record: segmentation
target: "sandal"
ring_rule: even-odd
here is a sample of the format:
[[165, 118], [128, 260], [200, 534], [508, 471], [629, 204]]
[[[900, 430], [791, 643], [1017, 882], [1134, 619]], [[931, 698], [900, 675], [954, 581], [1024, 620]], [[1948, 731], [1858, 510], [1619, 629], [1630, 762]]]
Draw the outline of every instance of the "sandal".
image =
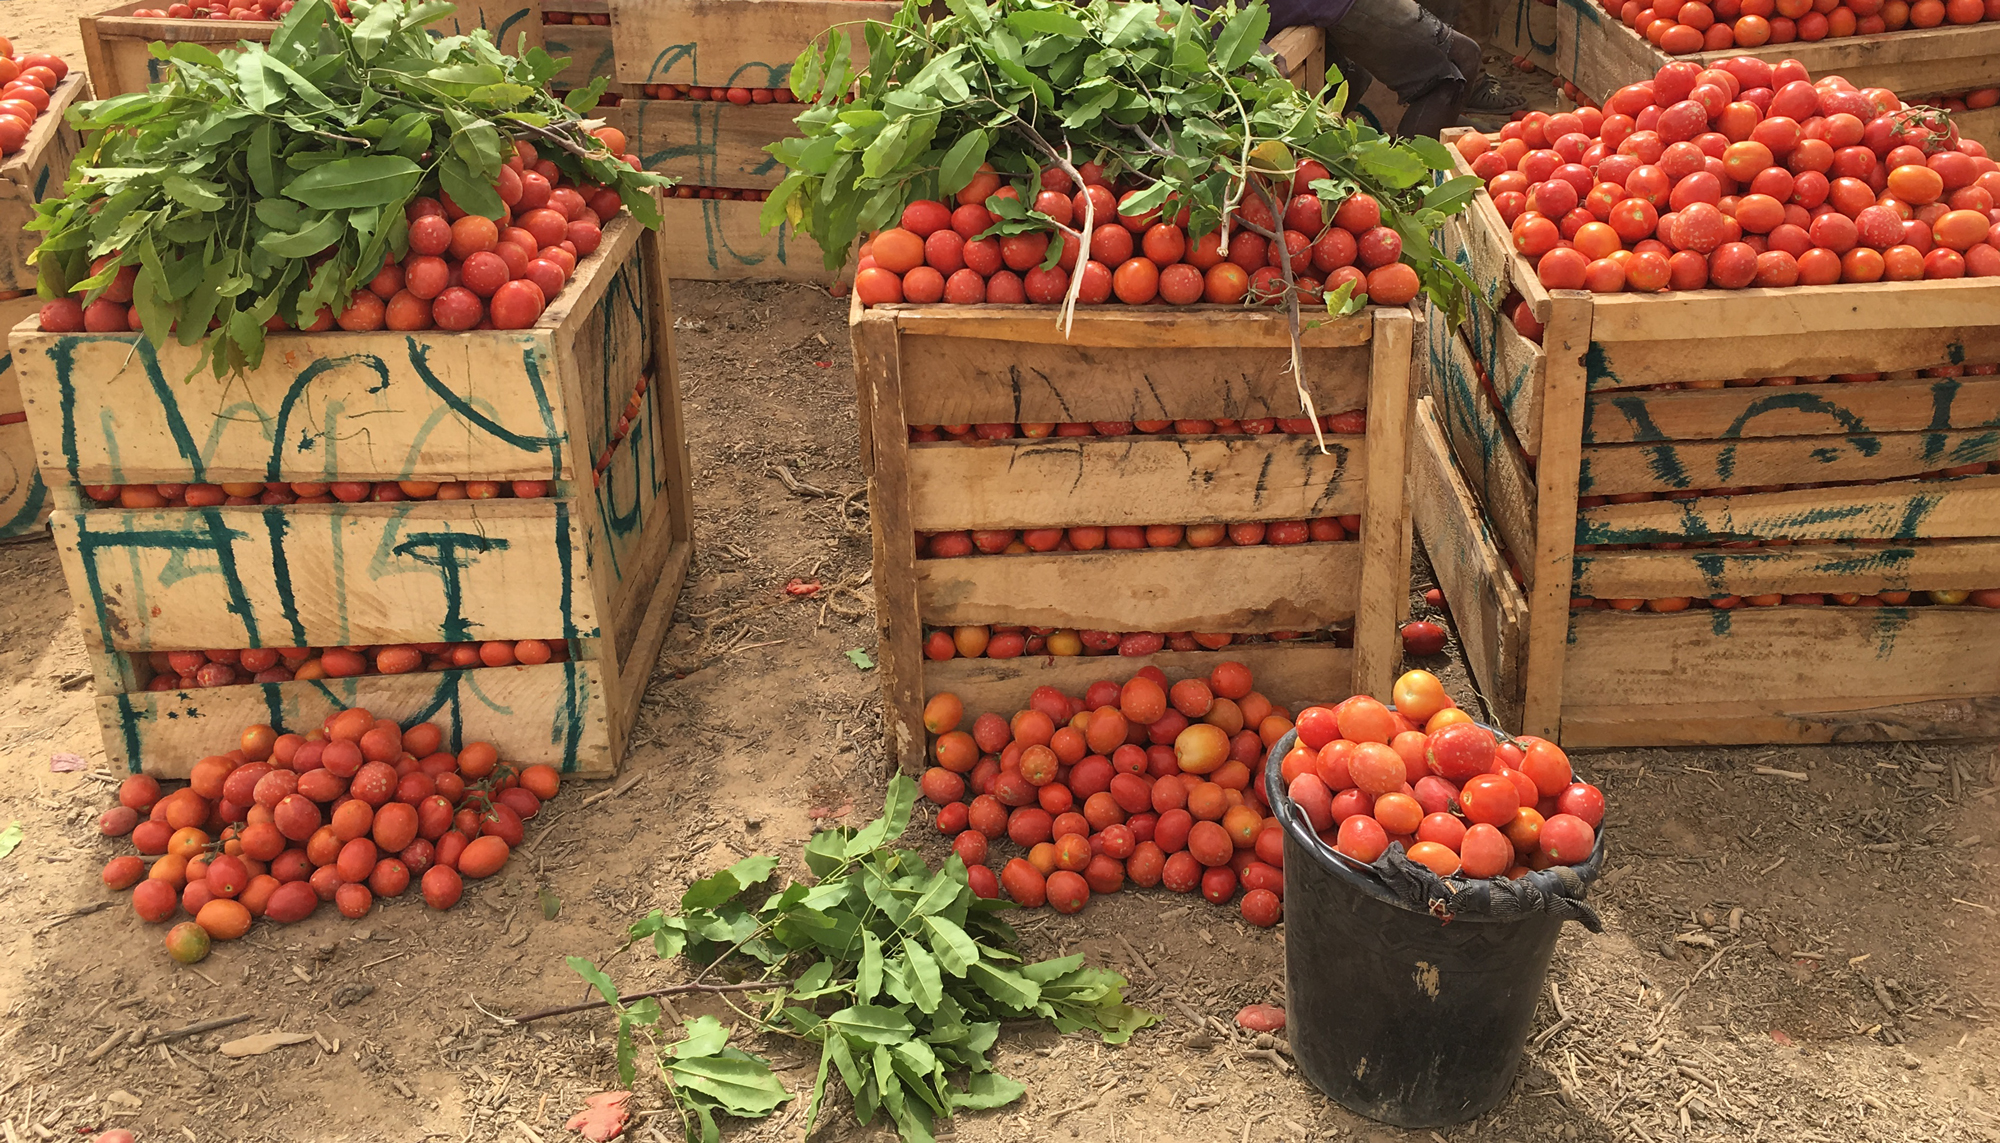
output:
[[1510, 93], [1499, 84], [1496, 78], [1490, 75], [1482, 75], [1473, 85], [1467, 96], [1464, 106], [1464, 111], [1488, 114], [1508, 113], [1525, 107], [1527, 102], [1524, 98]]

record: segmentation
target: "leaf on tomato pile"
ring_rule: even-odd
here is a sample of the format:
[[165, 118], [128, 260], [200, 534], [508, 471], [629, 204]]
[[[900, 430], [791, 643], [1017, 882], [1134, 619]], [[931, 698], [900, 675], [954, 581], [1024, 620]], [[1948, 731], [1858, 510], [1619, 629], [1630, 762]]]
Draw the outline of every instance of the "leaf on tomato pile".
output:
[[[452, 13], [452, 5], [401, 0], [353, 0], [354, 24], [339, 20], [328, 0], [302, 0], [279, 22], [268, 45], [248, 43], [221, 52], [193, 43], [151, 45], [164, 77], [147, 91], [78, 106], [71, 115], [88, 140], [60, 195], [42, 202], [28, 228], [45, 236], [32, 257], [44, 298], [84, 289], [87, 304], [128, 264], [140, 267], [133, 298], [149, 340], [203, 346], [202, 361], [218, 376], [259, 362], [268, 318], [307, 325], [323, 307], [338, 314], [389, 258], [407, 252], [406, 206], [416, 197], [449, 194], [461, 208], [498, 218], [504, 208], [493, 186], [517, 139], [531, 141], [574, 181], [613, 188], [642, 224], [657, 227], [660, 216], [650, 190], [674, 181], [630, 168], [582, 127], [602, 84], [567, 105], [546, 90], [560, 64], [537, 48], [518, 58], [501, 53], [485, 31], [433, 37], [429, 26]], [[118, 252], [117, 264], [93, 274], [91, 262], [106, 251]]]

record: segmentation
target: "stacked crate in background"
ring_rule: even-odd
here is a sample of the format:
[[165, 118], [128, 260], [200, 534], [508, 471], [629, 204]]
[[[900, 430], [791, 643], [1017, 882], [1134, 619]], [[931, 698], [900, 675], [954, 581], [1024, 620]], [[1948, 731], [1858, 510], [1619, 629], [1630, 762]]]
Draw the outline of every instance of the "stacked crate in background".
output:
[[[81, 143], [77, 132], [63, 120], [71, 105], [91, 98], [90, 80], [81, 67], [73, 67], [52, 93], [48, 109], [35, 119], [24, 147], [0, 161], [0, 327], [10, 327], [36, 313], [41, 303], [35, 294], [36, 271], [26, 260], [40, 240], [40, 233], [23, 229], [35, 216], [35, 203], [60, 192]], [[11, 356], [0, 346], [0, 539], [41, 533], [50, 512], [50, 497], [37, 469], [19, 376]]]

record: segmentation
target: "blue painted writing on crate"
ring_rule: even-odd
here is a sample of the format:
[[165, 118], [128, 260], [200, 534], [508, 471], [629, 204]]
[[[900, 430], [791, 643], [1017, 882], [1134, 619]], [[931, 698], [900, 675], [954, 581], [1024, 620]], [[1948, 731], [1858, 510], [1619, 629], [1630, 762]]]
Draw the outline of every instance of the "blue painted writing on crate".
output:
[[[647, 83], [701, 83], [706, 86], [733, 86], [774, 88], [788, 85], [792, 64], [788, 62], [776, 65], [755, 61], [747, 62], [739, 66], [721, 84], [699, 80], [698, 47], [696, 43], [668, 44], [654, 59]], [[688, 67], [686, 76], [675, 76], [675, 69], [684, 64]]]
[[[281, 479], [288, 458], [324, 448], [323, 471], [333, 473], [334, 431], [345, 409], [336, 402], [326, 406], [326, 423], [316, 436], [313, 425], [299, 428], [296, 441], [288, 441], [299, 405], [314, 382], [334, 370], [353, 367], [373, 372], [380, 382], [364, 391], [375, 395], [389, 390], [393, 380], [388, 362], [370, 353], [318, 359], [299, 372], [282, 396], [274, 418], [252, 401], [239, 402], [207, 416], [212, 427], [206, 442], [198, 445], [181, 410], [175, 384], [166, 377], [154, 347], [144, 337], [84, 334], [56, 338], [44, 352], [55, 374], [62, 405], [61, 448], [70, 479], [80, 482], [81, 455], [78, 448], [77, 354], [79, 345], [112, 340], [131, 347], [131, 357], [139, 363], [179, 458], [190, 467], [189, 483], [207, 482], [207, 465], [225, 430], [244, 413], [266, 423], [271, 450], [265, 465], [267, 481]], [[541, 361], [532, 341], [522, 344], [521, 363], [542, 424], [542, 435], [519, 432], [497, 422], [490, 403], [458, 393], [440, 380], [428, 365], [429, 346], [410, 336], [406, 341], [409, 362], [425, 386], [441, 402], [441, 411], [432, 413], [414, 442], [408, 462], [414, 464], [424, 439], [450, 414], [511, 447], [529, 453], [547, 451], [550, 457], [549, 479], [561, 479], [563, 438], [541, 374]], [[110, 459], [109, 483], [126, 482], [118, 463], [114, 409], [100, 405], [101, 439]]]
[[[1586, 18], [1591, 26], [1591, 35], [1603, 30], [1605, 26], [1601, 14], [1590, 0], [1558, 0], [1559, 11], [1558, 20], [1562, 20], [1564, 11], [1571, 13], [1575, 24], [1570, 67], [1565, 74], [1573, 80], [1581, 71], [1581, 59], [1585, 33], [1582, 24]], [[1610, 93], [1584, 92], [1594, 98], [1602, 98]], [[1617, 34], [1623, 30], [1622, 25], [1614, 25], [1611, 34]]]
[[272, 558], [274, 583], [279, 596], [281, 611], [291, 630], [294, 646], [304, 646], [307, 641], [307, 634], [301, 620], [292, 581], [284, 540], [288, 527], [289, 514], [277, 506], [269, 506], [263, 510]]
[[1514, 43], [1525, 43], [1537, 53], [1552, 54], [1557, 47], [1557, 40], [1553, 38], [1545, 44], [1535, 39], [1529, 14], [1532, 5], [1539, 0], [1517, 0], [1514, 22], [1515, 26]]
[[[224, 514], [217, 508], [177, 509], [171, 516], [179, 521], [178, 527], [100, 532], [92, 530], [97, 513], [81, 513], [76, 516], [78, 553], [89, 589], [89, 599], [98, 619], [101, 639], [108, 647], [115, 635], [100, 578], [96, 555], [101, 551], [135, 552], [142, 550], [168, 551], [178, 557], [194, 552], [210, 552], [216, 560], [215, 574], [222, 576], [229, 599], [226, 609], [240, 617], [250, 647], [264, 646], [236, 565], [233, 542], [249, 538], [248, 534], [230, 527]], [[121, 523], [129, 519], [123, 514], [115, 514]], [[156, 519], [169, 518], [165, 513], [156, 515]]]
[[515, 432], [476, 410], [469, 401], [446, 386], [428, 366], [429, 345], [410, 335], [406, 340], [410, 363], [426, 386], [457, 414], [480, 429], [517, 448], [531, 452], [547, 448], [551, 457], [550, 479], [559, 479], [561, 474], [563, 435], [558, 425], [541, 376], [539, 358], [532, 348], [523, 348], [522, 364], [548, 436], [537, 438]]
[[669, 117], [670, 124], [677, 125], [679, 117], [686, 116], [692, 123], [693, 139], [682, 143], [664, 143], [658, 149], [641, 154], [642, 163], [648, 170], [659, 170], [680, 159], [694, 159], [695, 172], [691, 180], [699, 185], [741, 185], [740, 176], [767, 177], [780, 170], [776, 157], [762, 152], [756, 166], [724, 172], [720, 168], [720, 149], [725, 122], [737, 109], [730, 103], [645, 100], [638, 103], [641, 141], [656, 136], [645, 123], [646, 116]]
[[460, 573], [474, 561], [469, 555], [506, 550], [510, 546], [508, 540], [481, 535], [450, 532], [415, 532], [393, 548], [393, 552], [439, 570], [445, 605], [445, 615], [441, 623], [442, 642], [466, 642], [470, 637], [470, 625], [462, 614], [463, 593]]
[[[26, 480], [27, 491], [21, 502], [21, 507], [12, 517], [0, 521], [0, 538], [8, 538], [26, 534], [35, 529], [48, 498], [48, 490], [41, 478], [38, 470], [31, 466], [27, 469]], [[11, 496], [13, 490], [9, 489], [0, 499], [1, 504]], [[16, 488], [20, 487], [17, 477]]]
[[1731, 530], [1727, 501], [1674, 501], [1679, 519], [1677, 526], [1656, 527], [1627, 527], [1601, 517], [1611, 509], [1591, 509], [1577, 518], [1576, 544], [1609, 544], [1720, 540], [1755, 538], [1759, 535], [1804, 538], [1856, 539], [1913, 537], [1945, 499], [1950, 482], [1938, 482], [1939, 491], [1910, 492], [1901, 504], [1855, 503], [1804, 506], [1781, 515], [1759, 516], [1754, 532]]

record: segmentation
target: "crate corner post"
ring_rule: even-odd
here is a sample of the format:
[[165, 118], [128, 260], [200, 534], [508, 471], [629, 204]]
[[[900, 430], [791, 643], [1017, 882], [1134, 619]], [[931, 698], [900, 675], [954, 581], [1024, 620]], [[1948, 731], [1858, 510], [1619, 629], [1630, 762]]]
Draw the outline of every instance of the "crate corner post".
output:
[[857, 300], [853, 305], [850, 333], [855, 355], [857, 393], [870, 504], [878, 630], [877, 667], [884, 696], [884, 736], [887, 755], [904, 773], [920, 773], [927, 749], [921, 715], [927, 698], [924, 680], [922, 632], [917, 599], [916, 567], [910, 498], [909, 449], [900, 370], [900, 335], [893, 310], [861, 311]]
[[1371, 324], [1366, 459], [1367, 498], [1362, 516], [1360, 581], [1353, 639], [1353, 677], [1349, 689], [1387, 701], [1402, 657], [1398, 621], [1407, 603], [1410, 562], [1410, 516], [1407, 483], [1410, 414], [1414, 403], [1412, 368], [1417, 320], [1408, 308], [1375, 307], [1369, 310]]

